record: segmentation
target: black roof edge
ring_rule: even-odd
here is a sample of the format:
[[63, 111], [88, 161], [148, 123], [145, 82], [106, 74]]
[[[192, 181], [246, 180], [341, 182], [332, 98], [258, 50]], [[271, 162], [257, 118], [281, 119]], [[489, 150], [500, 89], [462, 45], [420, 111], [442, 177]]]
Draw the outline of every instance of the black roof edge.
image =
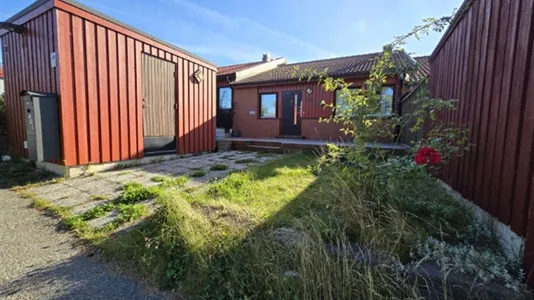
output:
[[[59, 0], [72, 5], [104, 19], [125, 28], [137, 33], [150, 39], [156, 42], [176, 50], [190, 56], [203, 62], [216, 68], [217, 70], [217, 65], [210, 61], [196, 55], [186, 50], [171, 43], [162, 40], [154, 36], [134, 27], [123, 22], [115, 19], [101, 12], [87, 6], [77, 1], [73, 0]], [[31, 11], [48, 2], [53, 0], [38, 0], [24, 9], [7, 20], [7, 22], [11, 22], [17, 19]]]

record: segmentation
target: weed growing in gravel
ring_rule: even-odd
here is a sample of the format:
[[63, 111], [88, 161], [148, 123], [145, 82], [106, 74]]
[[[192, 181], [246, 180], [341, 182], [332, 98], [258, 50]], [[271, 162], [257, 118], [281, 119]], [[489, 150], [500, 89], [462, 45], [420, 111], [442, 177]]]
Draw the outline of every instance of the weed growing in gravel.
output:
[[45, 211], [50, 213], [55, 216], [57, 216], [64, 219], [71, 217], [71, 213], [69, 208], [55, 205], [44, 199], [38, 198], [33, 194], [29, 193], [26, 194], [26, 195], [28, 199], [32, 199], [31, 207], [41, 211]]
[[257, 161], [253, 159], [250, 158], [246, 159], [236, 160], [235, 163], [239, 164], [243, 164], [256, 163]]
[[130, 182], [123, 185], [123, 191], [117, 199], [117, 203], [131, 204], [150, 199], [155, 198], [160, 194], [161, 190], [159, 187], [155, 186], [149, 187], [145, 187], [141, 184], [136, 182]]
[[160, 176], [155, 176], [150, 179], [153, 182], [164, 182], [167, 178], [168, 177]]
[[106, 195], [94, 194], [90, 196], [90, 200], [93, 201], [100, 201], [109, 200], [109, 196]]
[[127, 205], [123, 204], [119, 204], [118, 209], [119, 209], [119, 213], [118, 220], [122, 223], [131, 222], [141, 217], [146, 214], [148, 210], [146, 206], [141, 204], [133, 204]]
[[206, 172], [202, 170], [197, 170], [193, 172], [192, 173], [190, 176], [195, 178], [202, 177], [206, 175]]
[[216, 164], [211, 166], [210, 170], [215, 171], [220, 171], [227, 170], [229, 167], [227, 165], [223, 164]]
[[184, 175], [173, 178], [168, 178], [164, 181], [163, 182], [161, 186], [164, 187], [182, 187], [186, 185], [186, 183], [190, 181], [190, 177], [188, 176], [187, 176]]

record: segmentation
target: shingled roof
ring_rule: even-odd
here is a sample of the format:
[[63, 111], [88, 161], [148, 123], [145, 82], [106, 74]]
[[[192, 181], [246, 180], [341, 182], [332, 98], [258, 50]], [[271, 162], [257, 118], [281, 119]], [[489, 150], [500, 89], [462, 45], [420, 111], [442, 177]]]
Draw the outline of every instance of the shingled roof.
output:
[[[364, 75], [369, 73], [376, 59], [378, 59], [382, 52], [366, 54], [342, 57], [327, 59], [280, 65], [276, 68], [235, 82], [234, 85], [249, 84], [259, 84], [273, 82], [289, 81], [298, 80], [295, 76], [295, 68], [303, 70], [314, 70], [320, 72], [327, 70], [327, 76], [339, 76]], [[413, 59], [403, 51], [398, 51], [393, 54], [393, 60], [396, 62], [408, 62], [413, 63]]]
[[217, 76], [224, 76], [229, 75], [244, 69], [258, 65], [264, 62], [260, 61], [255, 61], [257, 62], [253, 62], [238, 64], [232, 65], [219, 67], [218, 70]]
[[417, 61], [417, 71], [412, 74], [413, 78], [412, 80], [418, 82], [426, 78], [430, 73], [430, 56], [419, 56], [421, 57], [417, 57], [413, 58]]

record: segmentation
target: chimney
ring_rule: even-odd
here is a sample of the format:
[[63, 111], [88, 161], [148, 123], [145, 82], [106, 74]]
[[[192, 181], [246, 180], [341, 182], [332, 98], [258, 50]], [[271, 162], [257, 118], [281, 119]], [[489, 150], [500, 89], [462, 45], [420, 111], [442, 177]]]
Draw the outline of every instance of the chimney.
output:
[[273, 60], [270, 54], [271, 53], [266, 52], [268, 53], [263, 54], [262, 61], [265, 62], [269, 62]]

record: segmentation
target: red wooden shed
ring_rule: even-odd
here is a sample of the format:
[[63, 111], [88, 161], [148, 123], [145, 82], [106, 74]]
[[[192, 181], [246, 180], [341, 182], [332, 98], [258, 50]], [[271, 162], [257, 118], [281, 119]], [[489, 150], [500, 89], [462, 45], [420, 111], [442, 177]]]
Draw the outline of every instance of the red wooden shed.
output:
[[23, 33], [18, 33], [14, 29], [0, 29], [5, 75], [8, 133], [12, 154], [27, 156], [24, 105], [19, 95], [21, 91], [26, 90], [58, 94], [61, 159], [52, 163], [69, 166], [110, 162], [142, 158], [147, 153], [195, 153], [215, 150], [216, 80], [217, 69], [215, 65], [184, 50], [133, 28], [72, 0], [42, 0], [34, 3], [6, 21], [14, 27], [23, 25]]

